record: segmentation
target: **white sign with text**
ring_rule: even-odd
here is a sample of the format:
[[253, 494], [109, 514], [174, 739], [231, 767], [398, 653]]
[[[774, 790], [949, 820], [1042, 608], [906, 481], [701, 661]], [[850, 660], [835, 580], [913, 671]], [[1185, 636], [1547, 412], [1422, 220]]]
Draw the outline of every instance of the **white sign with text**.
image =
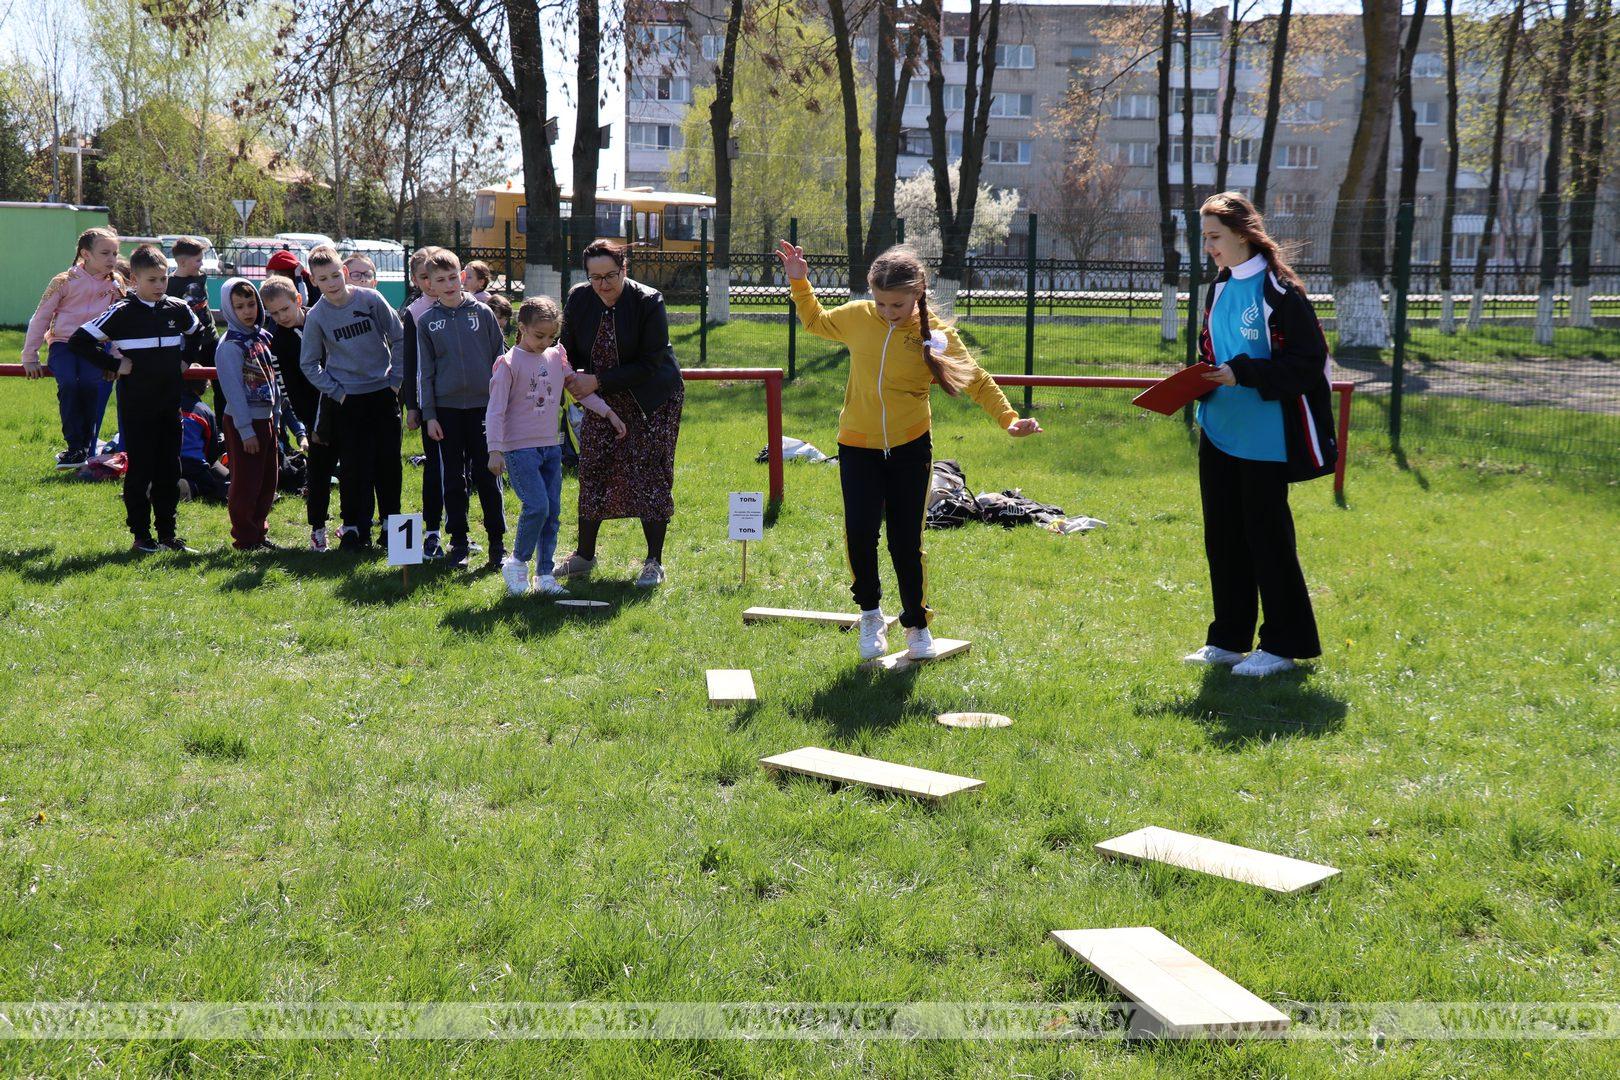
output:
[[760, 492], [730, 492], [729, 535], [730, 540], [746, 541], [764, 539], [764, 525], [765, 495]]

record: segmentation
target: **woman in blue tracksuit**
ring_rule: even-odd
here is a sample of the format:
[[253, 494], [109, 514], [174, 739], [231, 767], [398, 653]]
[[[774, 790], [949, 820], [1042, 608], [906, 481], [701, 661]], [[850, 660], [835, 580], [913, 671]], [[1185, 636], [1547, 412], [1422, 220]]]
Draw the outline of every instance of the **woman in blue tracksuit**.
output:
[[[1203, 376], [1217, 386], [1199, 401], [1201, 497], [1214, 612], [1204, 646], [1184, 659], [1191, 663], [1228, 665], [1239, 675], [1264, 676], [1293, 668], [1297, 660], [1320, 656], [1320, 642], [1305, 580], [1297, 556], [1287, 485], [1333, 472], [1339, 451], [1333, 437], [1326, 338], [1302, 284], [1266, 230], [1260, 214], [1242, 194], [1227, 192], [1211, 196], [1201, 207], [1203, 248], [1220, 269], [1208, 293], [1200, 345], [1203, 360], [1217, 368]], [[1262, 607], [1258, 650], [1249, 653]]]

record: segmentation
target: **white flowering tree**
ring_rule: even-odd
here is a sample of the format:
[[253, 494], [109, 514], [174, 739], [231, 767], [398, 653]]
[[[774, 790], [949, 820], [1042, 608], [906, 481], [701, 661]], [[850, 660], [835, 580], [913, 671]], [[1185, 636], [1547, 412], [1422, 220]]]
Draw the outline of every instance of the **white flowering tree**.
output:
[[[925, 168], [897, 186], [895, 199], [897, 215], [904, 220], [905, 242], [926, 259], [938, 259], [943, 247], [938, 223], [933, 173], [931, 169]], [[968, 245], [970, 250], [1001, 243], [1008, 235], [1021, 198], [1016, 191], [996, 192], [984, 184], [978, 187], [977, 207]], [[948, 166], [948, 177], [954, 206], [960, 187], [959, 162]]]

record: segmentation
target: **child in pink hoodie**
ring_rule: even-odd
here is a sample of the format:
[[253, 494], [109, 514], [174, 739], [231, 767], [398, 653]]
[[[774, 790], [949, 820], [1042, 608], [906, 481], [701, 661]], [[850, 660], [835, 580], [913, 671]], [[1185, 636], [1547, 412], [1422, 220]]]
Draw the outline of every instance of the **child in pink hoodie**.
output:
[[[550, 596], [568, 596], [551, 572], [560, 523], [561, 459], [559, 417], [565, 378], [573, 372], [562, 348], [556, 345], [562, 320], [557, 303], [548, 297], [530, 297], [523, 302], [517, 316], [520, 343], [497, 359], [493, 367], [485, 423], [489, 453], [488, 468], [498, 476], [505, 471], [522, 504], [513, 553], [503, 563], [502, 572], [510, 594], [522, 594], [530, 589], [529, 559], [539, 547], [537, 591]], [[606, 419], [621, 439], [626, 432], [623, 422], [599, 395], [593, 393], [580, 400], [582, 405]]]
[[102, 370], [76, 356], [66, 345], [76, 329], [100, 315], [124, 294], [113, 271], [120, 251], [117, 233], [107, 227], [87, 228], [79, 237], [73, 266], [52, 279], [27, 327], [21, 358], [27, 378], [41, 378], [46, 368], [39, 363], [40, 348], [48, 345], [47, 361], [50, 373], [56, 378], [60, 421], [66, 449], [56, 456], [57, 468], [75, 469], [95, 454], [102, 418], [114, 384]]

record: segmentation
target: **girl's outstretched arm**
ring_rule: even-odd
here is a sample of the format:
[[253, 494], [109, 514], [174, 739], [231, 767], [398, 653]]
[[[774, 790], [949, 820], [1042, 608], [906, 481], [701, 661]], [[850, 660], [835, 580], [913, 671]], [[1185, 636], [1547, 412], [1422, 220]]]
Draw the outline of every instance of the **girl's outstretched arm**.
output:
[[790, 292], [801, 323], [808, 332], [827, 339], [842, 342], [846, 340], [840, 316], [852, 305], [844, 305], [829, 312], [821, 306], [808, 279], [808, 267], [803, 248], [781, 241], [775, 253], [790, 283]]

